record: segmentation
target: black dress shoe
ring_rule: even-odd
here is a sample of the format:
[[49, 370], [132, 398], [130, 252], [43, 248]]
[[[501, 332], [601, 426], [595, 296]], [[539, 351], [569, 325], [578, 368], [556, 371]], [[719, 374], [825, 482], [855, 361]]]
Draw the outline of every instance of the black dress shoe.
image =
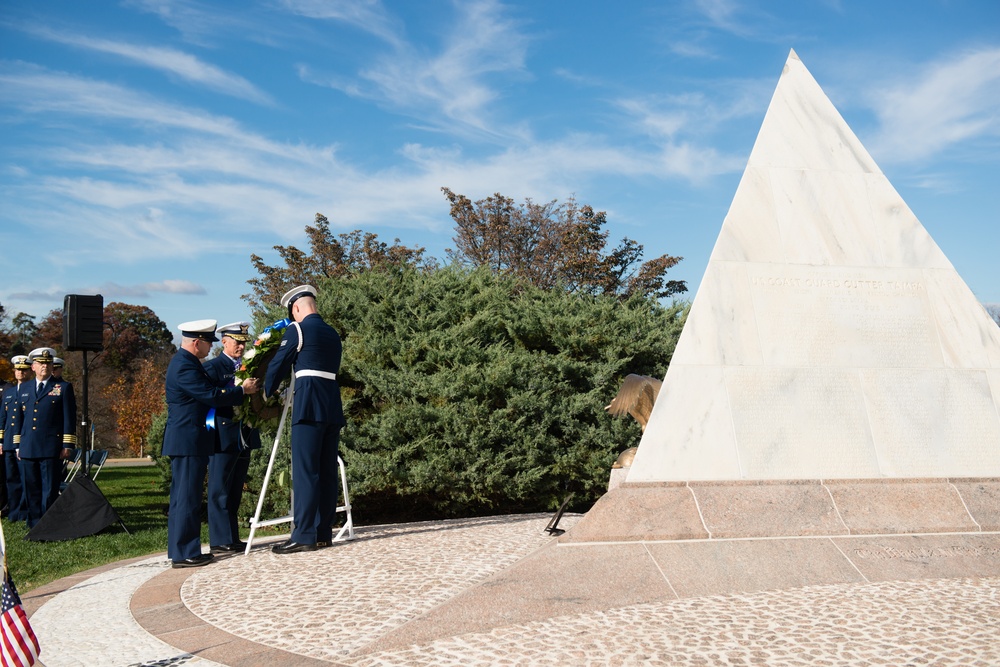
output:
[[208, 564], [214, 559], [211, 553], [207, 554], [203, 554], [190, 558], [172, 562], [172, 568], [200, 567]]
[[313, 551], [317, 550], [317, 544], [306, 544], [295, 542], [291, 540], [286, 541], [271, 548], [273, 553], [281, 555], [302, 552]]
[[246, 542], [238, 542], [236, 543], [217, 545], [212, 545], [210, 549], [212, 553], [236, 553], [245, 551], [246, 546]]

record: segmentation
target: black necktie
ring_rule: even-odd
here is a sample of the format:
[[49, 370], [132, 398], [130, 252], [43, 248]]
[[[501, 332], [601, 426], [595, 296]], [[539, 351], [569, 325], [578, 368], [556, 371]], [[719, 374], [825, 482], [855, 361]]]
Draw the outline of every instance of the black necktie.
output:
[[37, 391], [37, 393], [40, 394], [44, 391], [46, 385], [47, 384], [43, 381], [38, 384]]

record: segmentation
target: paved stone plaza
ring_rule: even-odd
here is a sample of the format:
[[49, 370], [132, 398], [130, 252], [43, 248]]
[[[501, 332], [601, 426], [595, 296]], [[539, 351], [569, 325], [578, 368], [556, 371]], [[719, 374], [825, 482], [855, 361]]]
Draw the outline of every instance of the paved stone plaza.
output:
[[[680, 597], [671, 587], [669, 571], [661, 571], [659, 587], [637, 581], [615, 547], [559, 545], [543, 532], [549, 516], [529, 515], [359, 528], [355, 540], [312, 553], [277, 557], [262, 545], [247, 556], [229, 557], [204, 568], [173, 570], [163, 555], [127, 561], [51, 584], [23, 596], [42, 646], [42, 662], [48, 667], [199, 665], [624, 665], [1000, 665], [1000, 576], [844, 583], [738, 593]], [[555, 564], [568, 553], [578, 565], [553, 569], [533, 580], [524, 565], [545, 560]], [[529, 580], [530, 589], [511, 595], [510, 579]], [[641, 559], [651, 546], [634, 544], [629, 559]], [[561, 526], [571, 527], [580, 517], [566, 516]]]

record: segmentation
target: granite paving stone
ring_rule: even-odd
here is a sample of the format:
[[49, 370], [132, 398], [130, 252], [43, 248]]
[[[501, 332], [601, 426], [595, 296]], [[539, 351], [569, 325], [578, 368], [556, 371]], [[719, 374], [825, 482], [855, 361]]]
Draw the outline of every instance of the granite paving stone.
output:
[[98, 574], [57, 595], [43, 605], [31, 616], [30, 621], [42, 648], [40, 659], [46, 667], [98, 667], [106, 665], [156, 667], [163, 665], [196, 664], [200, 667], [211, 667], [217, 663], [196, 657], [149, 634], [131, 615], [129, 604], [133, 592], [144, 583], [169, 570], [170, 562], [161, 555]]
[[1000, 665], [1000, 578], [986, 578], [826, 585], [779, 591], [689, 599], [634, 606], [502, 628], [346, 661], [356, 667], [381, 667], [400, 665], [491, 665], [513, 660], [512, 664], [551, 665], [821, 665]]
[[[529, 602], [535, 610], [528, 616], [483, 613], [493, 589], [506, 604], [518, 603], [510, 578], [526, 563], [537, 574], [540, 560], [555, 550], [554, 563], [578, 562], [585, 553], [604, 559], [645, 558], [661, 548], [654, 542], [624, 547], [561, 545], [543, 531], [549, 516], [522, 515], [358, 528], [357, 539], [314, 552], [277, 557], [262, 543], [248, 555], [222, 559], [202, 569], [172, 570], [163, 555], [125, 563], [63, 587], [30, 618], [42, 643], [42, 663], [47, 667], [154, 667], [180, 665], [247, 667], [258, 665], [369, 667], [440, 665], [742, 665], [871, 667], [877, 665], [1000, 665], [1000, 575], [853, 581], [720, 594], [631, 596], [600, 596], [600, 581], [539, 591]], [[597, 569], [568, 568], [557, 573], [568, 580], [614, 570], [610, 564]], [[82, 638], [73, 625], [82, 618], [99, 630]], [[551, 598], [553, 615], [542, 618], [536, 610]], [[574, 589], [587, 604], [565, 604]], [[641, 581], [606, 577], [608, 590], [620, 583]], [[566, 515], [563, 527], [573, 527], [580, 515]], [[495, 626], [481, 623], [482, 619], [500, 619]], [[458, 622], [463, 613], [479, 621]], [[422, 623], [420, 633], [407, 630]]]
[[[232, 558], [192, 575], [182, 587], [182, 597], [189, 610], [222, 630], [300, 654], [328, 660], [338, 660], [520, 559], [552, 539], [543, 530], [550, 517], [535, 515], [529, 517], [515, 516], [377, 527], [358, 531], [358, 538], [315, 552], [279, 556], [266, 551], [253, 553], [247, 558]], [[310, 577], [302, 577], [303, 568], [309, 570]]]

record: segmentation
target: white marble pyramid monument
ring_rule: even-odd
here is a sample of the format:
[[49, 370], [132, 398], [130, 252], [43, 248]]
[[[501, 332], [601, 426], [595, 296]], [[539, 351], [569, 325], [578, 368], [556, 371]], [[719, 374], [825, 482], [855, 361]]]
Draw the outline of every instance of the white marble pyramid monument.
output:
[[751, 480], [1000, 477], [1000, 330], [895, 190], [794, 52], [790, 53], [716, 244], [626, 483], [704, 480]]

